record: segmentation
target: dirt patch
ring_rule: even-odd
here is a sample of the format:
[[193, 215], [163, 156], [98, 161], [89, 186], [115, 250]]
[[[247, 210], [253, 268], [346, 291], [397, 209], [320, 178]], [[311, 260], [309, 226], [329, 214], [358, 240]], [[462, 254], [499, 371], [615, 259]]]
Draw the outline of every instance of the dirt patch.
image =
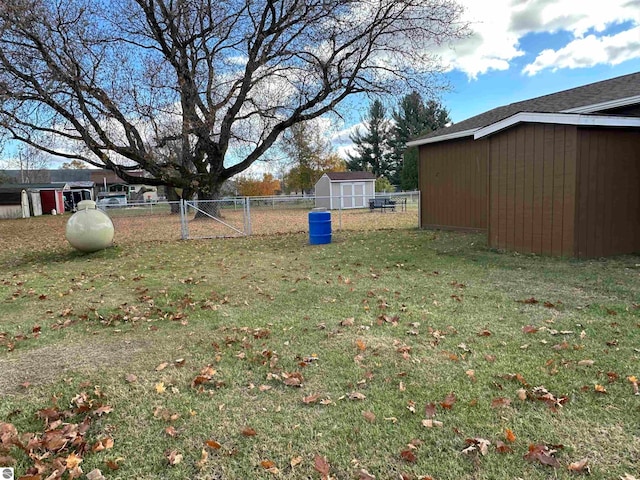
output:
[[22, 385], [25, 381], [34, 386], [50, 384], [58, 380], [64, 373], [69, 371], [82, 372], [128, 364], [137, 356], [146, 350], [146, 342], [136, 341], [123, 341], [106, 343], [84, 343], [80, 345], [52, 345], [21, 352], [13, 352], [6, 358], [0, 359], [0, 396], [19, 392], [23, 389]]

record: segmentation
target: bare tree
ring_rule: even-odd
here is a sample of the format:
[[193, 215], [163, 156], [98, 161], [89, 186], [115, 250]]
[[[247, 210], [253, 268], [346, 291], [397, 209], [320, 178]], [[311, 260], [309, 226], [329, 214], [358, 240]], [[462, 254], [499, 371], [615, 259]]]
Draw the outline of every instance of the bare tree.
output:
[[5, 162], [8, 168], [19, 171], [19, 176], [15, 179], [19, 183], [45, 183], [49, 181], [49, 176], [46, 170], [49, 165], [49, 161], [48, 156], [38, 149], [28, 145], [23, 145], [18, 149], [16, 157], [10, 159]]
[[16, 139], [51, 154], [113, 170], [126, 181], [140, 181], [130, 173], [137, 168], [148, 172], [147, 184], [180, 188], [184, 197], [216, 198], [223, 182], [260, 159], [284, 131], [294, 125], [334, 111], [346, 99], [357, 94], [384, 94], [418, 88], [427, 93], [440, 86], [438, 58], [431, 53], [434, 46], [465, 34], [465, 26], [460, 21], [461, 8], [452, 0], [4, 0], [0, 5], [0, 124]]

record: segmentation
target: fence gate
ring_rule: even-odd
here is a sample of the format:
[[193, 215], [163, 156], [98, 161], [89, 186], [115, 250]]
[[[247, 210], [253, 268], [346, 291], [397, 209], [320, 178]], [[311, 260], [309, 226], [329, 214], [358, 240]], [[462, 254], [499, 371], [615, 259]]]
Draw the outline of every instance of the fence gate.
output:
[[181, 232], [182, 239], [199, 239], [237, 237], [251, 235], [249, 204], [246, 198], [226, 198], [222, 200], [196, 200], [190, 201], [182, 200], [180, 204]]

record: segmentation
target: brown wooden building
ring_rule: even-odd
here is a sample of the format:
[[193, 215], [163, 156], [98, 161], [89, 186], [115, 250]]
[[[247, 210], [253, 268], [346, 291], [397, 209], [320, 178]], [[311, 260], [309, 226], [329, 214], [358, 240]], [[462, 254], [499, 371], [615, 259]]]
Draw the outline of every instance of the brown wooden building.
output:
[[501, 107], [411, 141], [407, 145], [420, 147], [419, 184], [421, 192], [421, 227], [486, 231], [489, 245], [496, 248], [551, 255], [586, 258], [640, 252], [640, 72]]

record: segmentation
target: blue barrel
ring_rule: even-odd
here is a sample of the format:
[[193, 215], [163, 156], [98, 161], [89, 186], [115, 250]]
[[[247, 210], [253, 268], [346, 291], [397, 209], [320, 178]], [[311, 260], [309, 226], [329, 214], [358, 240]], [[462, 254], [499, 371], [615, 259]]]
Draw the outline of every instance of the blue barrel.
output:
[[308, 214], [309, 226], [309, 242], [311, 245], [326, 244], [331, 243], [331, 213], [328, 211], [312, 211]]

